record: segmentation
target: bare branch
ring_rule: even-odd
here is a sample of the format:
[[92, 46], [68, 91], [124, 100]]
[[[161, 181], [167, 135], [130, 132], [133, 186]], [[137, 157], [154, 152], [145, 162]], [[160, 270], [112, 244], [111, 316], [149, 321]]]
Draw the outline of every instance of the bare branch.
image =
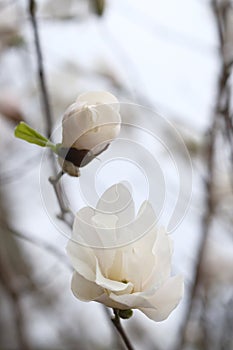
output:
[[[42, 100], [44, 108], [44, 113], [46, 124], [46, 135], [49, 139], [51, 137], [52, 129], [52, 114], [50, 106], [48, 91], [46, 83], [41, 46], [36, 17], [35, 13], [36, 13], [36, 0], [28, 0], [28, 5], [31, 22], [34, 35], [38, 68], [38, 74], [42, 96]], [[61, 188], [59, 182], [53, 185], [54, 189], [57, 199], [61, 212], [58, 216], [60, 219], [67, 223], [69, 227], [71, 226], [69, 221], [67, 221], [65, 215], [67, 212], [65, 204], [62, 195]], [[51, 163], [53, 174], [56, 174], [57, 169], [56, 168], [55, 160], [53, 154], [51, 154]]]
[[21, 307], [19, 290], [18, 292], [14, 282], [15, 276], [8, 261], [0, 254], [0, 281], [8, 295], [10, 296], [14, 311], [14, 318], [15, 328], [17, 332], [17, 335], [19, 350], [31, 350], [31, 346], [30, 346], [27, 338], [25, 332], [25, 328], [23, 315]]
[[48, 91], [46, 83], [44, 70], [42, 53], [39, 35], [37, 22], [35, 12], [36, 14], [36, 1], [34, 0], [29, 0], [29, 8], [30, 18], [32, 25], [36, 50], [38, 67], [38, 73], [40, 85], [42, 96], [42, 100], [44, 108], [44, 114], [46, 122], [46, 135], [49, 139], [50, 138], [52, 131], [52, 116], [48, 94]]
[[62, 252], [52, 245], [44, 241], [37, 238], [32, 238], [14, 229], [10, 228], [9, 227], [10, 232], [15, 236], [28, 242], [46, 251], [51, 254], [57, 258], [70, 270], [72, 270], [70, 265], [69, 265], [67, 260]]
[[208, 132], [209, 138], [207, 148], [208, 146], [206, 173], [207, 178], [204, 184], [206, 196], [205, 203], [205, 212], [202, 221], [202, 229], [201, 236], [197, 252], [196, 263], [194, 270], [193, 282], [190, 293], [186, 314], [182, 324], [178, 343], [176, 349], [178, 350], [183, 349], [186, 339], [186, 331], [193, 309], [195, 300], [197, 296], [197, 292], [200, 284], [200, 277], [203, 258], [205, 252], [206, 242], [209, 235], [211, 225], [217, 202], [214, 199], [214, 186], [215, 180], [214, 176], [215, 164], [215, 149], [216, 137], [220, 131], [219, 124], [222, 117], [229, 122], [229, 108], [230, 102], [229, 85], [229, 79], [231, 72], [232, 64], [229, 65], [225, 60], [224, 53], [224, 40], [223, 27], [224, 23], [221, 11], [218, 6], [217, 1], [213, 0], [212, 5], [217, 27], [220, 46], [220, 50], [221, 68], [218, 81], [217, 90], [217, 95], [215, 107], [213, 112], [212, 121]]

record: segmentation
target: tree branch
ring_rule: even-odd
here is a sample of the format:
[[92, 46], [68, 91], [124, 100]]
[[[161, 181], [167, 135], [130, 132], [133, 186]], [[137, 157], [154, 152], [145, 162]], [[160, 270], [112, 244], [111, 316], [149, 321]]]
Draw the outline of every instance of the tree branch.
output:
[[34, 0], [29, 0], [29, 10], [30, 18], [33, 30], [37, 58], [38, 68], [38, 72], [40, 87], [41, 89], [42, 99], [44, 110], [44, 114], [46, 122], [46, 135], [49, 139], [50, 138], [52, 131], [52, 115], [49, 102], [48, 91], [45, 79], [44, 67], [43, 66], [43, 60], [41, 47], [39, 35], [37, 22], [35, 12], [36, 14], [36, 1]]
[[23, 313], [21, 308], [20, 297], [19, 293], [14, 282], [15, 278], [14, 274], [8, 262], [7, 263], [0, 253], [0, 280], [4, 288], [8, 294], [10, 296], [14, 311], [14, 318], [15, 328], [17, 332], [17, 335], [19, 350], [30, 350], [32, 349], [30, 345], [26, 336], [25, 329]]
[[[49, 96], [46, 82], [43, 61], [41, 46], [36, 17], [36, 0], [28, 0], [28, 6], [34, 37], [38, 69], [38, 77], [40, 85], [43, 106], [44, 108], [44, 115], [46, 123], [46, 135], [49, 139], [51, 137], [52, 129], [52, 114], [50, 106]], [[71, 227], [70, 222], [65, 219], [65, 214], [67, 214], [66, 207], [62, 195], [61, 188], [59, 182], [58, 182], [53, 185], [54, 190], [61, 212], [57, 217], [67, 223], [69, 227]], [[54, 155], [52, 154], [51, 163], [53, 174], [56, 174], [57, 168], [55, 162]]]
[[[220, 52], [221, 66], [217, 88], [217, 98], [213, 113], [211, 125], [208, 134], [209, 136], [207, 148], [207, 154], [206, 175], [208, 176], [204, 184], [206, 196], [205, 201], [205, 212], [202, 221], [202, 229], [201, 236], [197, 252], [196, 263], [194, 270], [193, 282], [190, 293], [187, 309], [180, 331], [179, 340], [175, 349], [178, 350], [183, 349], [186, 339], [186, 331], [194, 306], [194, 302], [197, 296], [197, 293], [200, 282], [200, 278], [202, 263], [205, 251], [206, 244], [209, 234], [212, 221], [216, 206], [216, 203], [214, 199], [214, 188], [215, 150], [216, 137], [219, 130], [218, 126], [219, 126], [220, 117], [225, 118], [226, 111], [228, 111], [230, 101], [228, 89], [228, 82], [230, 75], [232, 65], [226, 64], [224, 57], [224, 39], [221, 14], [216, 0], [212, 0], [212, 7], [216, 22], [220, 47]], [[225, 102], [225, 107], [222, 109], [223, 102]]]
[[18, 238], [26, 241], [48, 252], [57, 258], [70, 270], [72, 270], [71, 266], [68, 264], [67, 260], [62, 252], [52, 245], [42, 240], [29, 237], [26, 235], [14, 229], [10, 228], [9, 229], [9, 230], [12, 234]]

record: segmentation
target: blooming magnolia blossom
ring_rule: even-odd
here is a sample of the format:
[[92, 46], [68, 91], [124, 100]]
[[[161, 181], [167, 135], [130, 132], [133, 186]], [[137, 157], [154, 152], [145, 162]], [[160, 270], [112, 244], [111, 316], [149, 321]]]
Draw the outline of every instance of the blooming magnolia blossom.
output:
[[153, 209], [147, 200], [142, 204], [136, 216], [134, 205], [130, 192], [124, 184], [118, 184], [111, 187], [103, 194], [98, 203], [96, 209], [85, 207], [78, 212], [75, 220], [72, 239], [68, 241], [67, 252], [74, 268], [71, 286], [73, 294], [82, 301], [94, 301], [102, 303], [109, 307], [122, 310], [133, 309], [139, 309], [152, 320], [159, 321], [166, 319], [179, 302], [183, 294], [183, 278], [179, 276], [171, 277], [172, 242], [165, 230], [156, 228], [156, 218]]

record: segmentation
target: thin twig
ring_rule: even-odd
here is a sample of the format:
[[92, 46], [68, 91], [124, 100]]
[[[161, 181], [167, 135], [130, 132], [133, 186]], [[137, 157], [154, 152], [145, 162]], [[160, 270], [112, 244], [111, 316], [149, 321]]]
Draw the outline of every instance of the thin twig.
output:
[[214, 158], [215, 152], [214, 147], [215, 143], [216, 123], [217, 121], [216, 114], [214, 114], [214, 119], [212, 125], [210, 129], [210, 133], [208, 147], [208, 156], [207, 167], [206, 171], [209, 175], [209, 176], [205, 183], [206, 200], [205, 209], [206, 207], [205, 213], [202, 220], [202, 232], [197, 251], [196, 264], [194, 269], [194, 273], [193, 282], [191, 287], [187, 310], [182, 323], [179, 338], [177, 345], [176, 350], [181, 350], [184, 346], [186, 338], [186, 331], [193, 309], [194, 302], [196, 297], [199, 285], [201, 269], [203, 258], [205, 252], [206, 242], [208, 237], [213, 214], [214, 213], [215, 205], [213, 199], [213, 191], [214, 169]]
[[[230, 76], [232, 71], [233, 61], [231, 60], [229, 61], [224, 52], [225, 48], [229, 43], [225, 43], [224, 36], [224, 26], [226, 32], [226, 27], [230, 24], [227, 21], [227, 11], [229, 10], [230, 2], [226, 1], [226, 2], [219, 5], [223, 7], [219, 8], [218, 3], [214, 0], [212, 3], [213, 9], [215, 16], [218, 33], [220, 45], [220, 56], [222, 63], [223, 68], [222, 69], [222, 84], [225, 89], [225, 97], [224, 106], [218, 111], [222, 114], [224, 121], [226, 134], [230, 148], [230, 152], [231, 164], [233, 170], [233, 127], [230, 110], [230, 106], [232, 90], [229, 81]], [[233, 181], [231, 177], [232, 183], [233, 187]]]
[[112, 317], [112, 322], [114, 326], [115, 326], [121, 337], [125, 345], [128, 350], [132, 350], [134, 349], [131, 343], [122, 326], [121, 323], [119, 315], [119, 311], [117, 309], [113, 309], [114, 315], [113, 319]]
[[[45, 76], [41, 46], [36, 15], [36, 0], [28, 0], [28, 5], [30, 17], [31, 22], [34, 35], [34, 39], [35, 43], [36, 53], [38, 69], [38, 75], [42, 97], [42, 101], [44, 109], [44, 115], [46, 123], [46, 135], [49, 139], [51, 137], [52, 129], [52, 120], [53, 120], [51, 111], [48, 91]], [[61, 187], [59, 182], [53, 185], [56, 196], [61, 212], [57, 217], [67, 223], [69, 227], [71, 227], [70, 222], [66, 220], [65, 215], [67, 212], [65, 204], [62, 195]], [[51, 163], [53, 174], [57, 171], [54, 157], [51, 152], [52, 157], [51, 158]]]
[[32, 244], [48, 252], [54, 256], [60, 261], [70, 270], [72, 270], [71, 266], [68, 264], [67, 260], [62, 252], [52, 245], [40, 239], [36, 238], [32, 238], [12, 228], [9, 228], [10, 232], [15, 236]]
[[46, 121], [46, 135], [49, 139], [50, 138], [52, 131], [52, 115], [49, 101], [47, 85], [46, 84], [44, 69], [43, 64], [43, 59], [40, 41], [37, 22], [35, 12], [36, 14], [36, 1], [34, 0], [29, 0], [29, 10], [34, 36], [36, 51], [38, 67], [38, 72], [40, 85], [42, 96], [42, 100], [44, 108], [44, 114]]

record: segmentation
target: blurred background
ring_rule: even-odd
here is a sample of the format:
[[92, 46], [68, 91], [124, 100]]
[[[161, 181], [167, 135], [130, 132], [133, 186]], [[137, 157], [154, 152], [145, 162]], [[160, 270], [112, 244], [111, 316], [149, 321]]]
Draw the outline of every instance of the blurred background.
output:
[[[175, 246], [172, 272], [184, 274], [185, 280], [185, 296], [181, 303], [165, 322], [155, 323], [136, 310], [132, 319], [122, 322], [136, 349], [176, 350], [191, 349], [233, 350], [233, 225], [232, 217], [233, 191], [233, 132], [232, 115], [233, 5], [232, 1], [186, 0], [55, 0], [39, 0], [35, 2], [23, 0], [0, 0], [0, 147], [1, 151], [0, 164], [0, 350], [123, 349], [123, 345], [112, 327], [110, 319], [101, 305], [94, 303], [83, 303], [74, 298], [70, 290], [71, 270], [65, 251], [67, 239], [60, 231], [65, 229], [69, 233], [69, 218], [64, 213], [62, 220], [56, 217], [62, 207], [62, 193], [58, 187], [60, 204], [47, 178], [55, 173], [57, 165], [49, 156], [43, 157], [43, 150], [14, 138], [13, 130], [19, 121], [24, 121], [48, 137], [60, 122], [64, 111], [80, 93], [92, 90], [106, 90], [112, 92], [122, 102], [133, 102], [147, 107], [165, 117], [180, 133], [191, 157], [193, 173], [192, 199], [184, 219], [172, 234]], [[162, 140], [179, 156], [177, 140], [165, 127]], [[171, 191], [174, 185], [174, 172], [167, 167], [166, 180]], [[38, 29], [42, 55], [36, 49], [35, 29]], [[186, 158], [183, 162], [184, 173], [188, 176], [190, 164]], [[50, 106], [52, 124], [47, 117], [46, 95]], [[38, 67], [42, 64], [43, 71], [38, 74]], [[184, 202], [189, 201], [183, 192]], [[43, 78], [47, 86], [41, 85]]]

